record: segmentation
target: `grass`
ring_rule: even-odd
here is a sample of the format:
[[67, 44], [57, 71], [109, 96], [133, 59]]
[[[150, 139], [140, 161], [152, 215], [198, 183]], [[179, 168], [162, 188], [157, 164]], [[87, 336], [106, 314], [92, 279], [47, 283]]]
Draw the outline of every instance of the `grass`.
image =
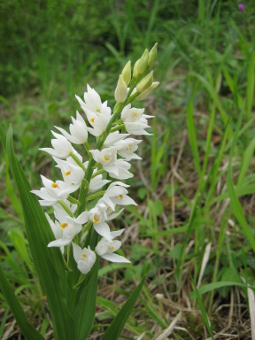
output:
[[[253, 306], [251, 295], [254, 290], [255, 265], [254, 258], [254, 200], [255, 194], [254, 157], [255, 140], [254, 109], [254, 8], [251, 1], [246, 2], [246, 12], [238, 12], [236, 3], [232, 1], [194, 2], [175, 1], [171, 6], [161, 1], [135, 2], [129, 0], [117, 4], [113, 1], [103, 1], [100, 9], [92, 2], [63, 1], [58, 6], [55, 0], [48, 1], [40, 5], [14, 6], [14, 2], [1, 3], [1, 38], [6, 40], [0, 51], [8, 56], [6, 64], [1, 64], [1, 114], [4, 129], [12, 122], [17, 155], [33, 187], [39, 187], [39, 173], [55, 177], [49, 159], [37, 149], [50, 144], [50, 130], [56, 125], [66, 128], [77, 107], [74, 94], [83, 95], [87, 81], [101, 94], [104, 100], [112, 97], [118, 74], [129, 58], [133, 63], [145, 47], [150, 48], [155, 41], [160, 42], [155, 76], [162, 84], [146, 102], [146, 112], [155, 116], [152, 126], [153, 136], [144, 138], [140, 151], [143, 161], [133, 165], [135, 178], [129, 181], [132, 197], [138, 204], [138, 208], [128, 207], [117, 223], [125, 228], [123, 252], [133, 262], [133, 267], [100, 262], [96, 321], [90, 339], [100, 339], [111, 320], [132, 290], [146, 273], [147, 278], [138, 302], [121, 335], [121, 339], [222, 339], [230, 338], [251, 339], [252, 332], [250, 319]], [[0, 197], [1, 263], [27, 314], [47, 340], [53, 337], [48, 308], [33, 268], [23, 226], [23, 216], [5, 156], [0, 160]], [[0, 293], [0, 334], [3, 339], [22, 337], [3, 297]], [[5, 38], [8, 29], [12, 39]], [[67, 12], [70, 17], [66, 27]]]

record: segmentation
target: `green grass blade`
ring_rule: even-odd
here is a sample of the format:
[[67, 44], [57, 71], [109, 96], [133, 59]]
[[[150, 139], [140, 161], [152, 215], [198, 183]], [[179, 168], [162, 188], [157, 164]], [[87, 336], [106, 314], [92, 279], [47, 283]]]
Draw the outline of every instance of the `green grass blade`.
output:
[[0, 287], [3, 294], [8, 304], [11, 309], [14, 316], [22, 332], [27, 339], [43, 340], [43, 338], [40, 333], [36, 330], [34, 326], [30, 324], [21, 306], [10, 285], [5, 276], [1, 266], [0, 267]]
[[139, 295], [145, 280], [145, 276], [139, 284], [132, 293], [124, 305], [114, 319], [111, 325], [106, 332], [103, 337], [102, 340], [115, 340], [119, 339], [119, 337], [124, 326], [128, 318], [128, 317], [132, 310]]
[[242, 186], [245, 176], [252, 159], [254, 153], [255, 147], [255, 137], [248, 146], [245, 151], [242, 159], [240, 172], [239, 175], [237, 183], [237, 187]]
[[246, 285], [242, 283], [234, 281], [219, 281], [221, 282], [216, 282], [205, 285], [201, 287], [195, 291], [191, 292], [190, 295], [191, 298], [195, 298], [197, 295], [197, 292], [200, 294], [202, 294], [201, 295], [206, 293], [223, 287], [232, 286], [236, 286], [244, 288], [246, 288]]
[[212, 328], [209, 322], [209, 321], [204, 305], [199, 292], [194, 280], [193, 280], [191, 276], [191, 279], [195, 289], [195, 292], [198, 302], [202, 316], [208, 331], [212, 339], [213, 340], [214, 340], [214, 338]]
[[254, 98], [254, 76], [255, 58], [255, 52], [254, 50], [250, 59], [247, 72], [247, 89], [246, 93], [247, 97], [247, 120], [249, 119], [252, 111], [253, 102]]
[[187, 111], [187, 125], [189, 138], [191, 149], [193, 155], [194, 163], [196, 170], [199, 176], [200, 176], [201, 172], [199, 155], [197, 143], [195, 128], [194, 120], [193, 115], [194, 110], [193, 109], [193, 99], [195, 92], [196, 91], [194, 91], [191, 96], [188, 104]]
[[234, 152], [234, 148], [237, 142], [239, 130], [240, 130], [242, 120], [243, 110], [242, 110], [239, 115], [238, 121], [236, 125], [236, 129], [233, 140], [230, 152], [229, 161], [228, 171], [227, 176], [227, 188], [228, 190], [232, 208], [233, 208], [233, 212], [236, 218], [240, 224], [244, 232], [244, 233], [253, 249], [254, 252], [255, 250], [255, 241], [252, 233], [251, 230], [248, 225], [243, 212], [242, 207], [237, 197], [237, 196], [232, 179], [232, 170], [231, 165]]
[[236, 218], [240, 224], [244, 232], [244, 233], [253, 249], [254, 252], [255, 250], [255, 241], [252, 233], [251, 230], [248, 225], [243, 212], [242, 207], [237, 197], [233, 183], [231, 176], [231, 172], [230, 168], [231, 168], [229, 165], [229, 169], [227, 177], [227, 186], [229, 194], [230, 200], [231, 198], [231, 203], [233, 210], [233, 212]]
[[54, 239], [54, 237], [45, 215], [35, 195], [29, 193], [32, 189], [28, 181], [26, 176], [16, 158], [14, 152], [12, 140], [12, 130], [10, 126], [7, 137], [7, 152], [9, 159], [11, 169], [20, 197], [23, 209], [25, 223], [28, 240], [36, 271], [45, 294], [46, 294], [50, 309], [53, 323], [56, 340], [68, 340], [74, 338], [74, 325], [73, 316], [70, 309], [70, 304], [68, 300], [70, 294], [68, 288], [66, 280], [64, 267], [63, 258], [59, 249], [47, 248], [48, 243]]

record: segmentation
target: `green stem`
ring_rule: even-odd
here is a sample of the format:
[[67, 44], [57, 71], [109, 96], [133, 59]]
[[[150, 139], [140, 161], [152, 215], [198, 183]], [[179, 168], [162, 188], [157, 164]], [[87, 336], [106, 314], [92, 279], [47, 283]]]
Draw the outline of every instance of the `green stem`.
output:
[[98, 197], [102, 197], [105, 193], [107, 191], [103, 190], [105, 191], [99, 191], [87, 197], [87, 202], [92, 200]]
[[72, 152], [70, 153], [70, 157], [74, 158], [73, 159], [76, 163], [76, 164], [80, 166], [85, 173], [86, 171], [86, 169], [83, 164], [77, 156]]
[[92, 179], [93, 178], [101, 174], [103, 174], [107, 171], [103, 169], [101, 169], [99, 170], [92, 175]]
[[125, 127], [125, 124], [122, 124], [118, 125], [116, 127], [112, 128], [110, 132], [112, 133], [116, 131], [120, 130]]
[[79, 206], [80, 204], [80, 202], [78, 200], [71, 196], [70, 195], [67, 199], [69, 202], [75, 204]]
[[69, 216], [74, 217], [73, 213], [72, 212], [65, 203], [64, 201], [58, 201], [58, 202], [62, 207], [68, 214]]

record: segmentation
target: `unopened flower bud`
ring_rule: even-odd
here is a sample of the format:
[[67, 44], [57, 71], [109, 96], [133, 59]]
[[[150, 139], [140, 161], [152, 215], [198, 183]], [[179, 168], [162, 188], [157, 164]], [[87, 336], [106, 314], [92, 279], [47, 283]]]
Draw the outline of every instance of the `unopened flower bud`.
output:
[[138, 71], [138, 67], [140, 60], [141, 59], [139, 59], [135, 62], [133, 72], [133, 77], [135, 78], [139, 75]]
[[149, 57], [149, 53], [148, 49], [145, 49], [145, 50], [141, 58], [140, 59], [138, 66], [138, 72], [139, 74], [143, 74], [145, 70], [148, 65]]
[[128, 61], [124, 68], [123, 69], [121, 74], [127, 86], [128, 86], [131, 78], [131, 61]]
[[155, 43], [155, 44], [152, 49], [151, 49], [149, 53], [149, 57], [148, 66], [152, 66], [152, 65], [154, 62], [156, 58], [157, 54], [157, 47], [158, 43]]
[[153, 71], [152, 71], [146, 76], [137, 84], [136, 88], [138, 93], [140, 93], [144, 91], [150, 87], [153, 81]]
[[152, 91], [153, 90], [159, 85], [159, 82], [154, 82], [148, 87], [150, 88], [148, 88], [137, 96], [136, 99], [137, 100], [139, 101], [142, 100], [146, 99], [148, 96]]
[[119, 78], [115, 92], [115, 98], [116, 102], [121, 103], [122, 103], [126, 100], [128, 92], [127, 86], [124, 80], [122, 75], [120, 75]]

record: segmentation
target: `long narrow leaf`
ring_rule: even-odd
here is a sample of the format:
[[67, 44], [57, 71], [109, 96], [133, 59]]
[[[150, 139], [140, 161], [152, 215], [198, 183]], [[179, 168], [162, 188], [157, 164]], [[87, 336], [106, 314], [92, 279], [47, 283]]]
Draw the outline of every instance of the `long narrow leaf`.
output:
[[210, 324], [209, 319], [206, 312], [203, 302], [200, 295], [197, 287], [193, 278], [191, 276], [191, 279], [195, 289], [195, 293], [198, 300], [198, 302], [202, 316], [203, 318], [208, 331], [212, 339], [213, 340], [214, 338], [212, 328]]
[[5, 276], [1, 266], [0, 264], [0, 287], [3, 294], [8, 304], [11, 309], [14, 316], [22, 332], [27, 339], [42, 340], [44, 339], [41, 335], [35, 328], [32, 324], [30, 324], [23, 310], [8, 281]]
[[139, 295], [145, 280], [145, 276], [139, 284], [132, 293], [124, 305], [118, 313], [114, 319], [111, 325], [106, 332], [102, 339], [103, 340], [115, 340], [119, 339], [119, 337], [124, 326], [128, 318], [128, 317], [132, 310]]
[[196, 136], [194, 120], [193, 113], [193, 97], [195, 93], [193, 93], [189, 101], [187, 109], [187, 125], [189, 138], [191, 149], [193, 155], [194, 163], [196, 170], [199, 176], [201, 173], [200, 162], [198, 149]]
[[98, 279], [98, 258], [92, 269], [89, 273], [80, 292], [78, 290], [77, 297], [77, 302], [75, 310], [75, 316], [76, 328], [75, 326], [76, 335], [75, 340], [82, 340], [86, 339], [88, 335], [89, 335], [94, 323], [96, 308], [97, 287]]
[[48, 243], [54, 239], [53, 234], [43, 211], [35, 195], [29, 193], [32, 189], [28, 181], [26, 176], [16, 158], [14, 153], [12, 139], [12, 129], [10, 128], [7, 135], [7, 152], [13, 176], [15, 180], [22, 204], [26, 229], [28, 240], [36, 271], [43, 289], [47, 297], [51, 313], [56, 340], [68, 340], [74, 338], [74, 324], [71, 306], [68, 300], [69, 294], [69, 290], [65, 276], [65, 272], [63, 262], [63, 258], [59, 249], [47, 248]]

